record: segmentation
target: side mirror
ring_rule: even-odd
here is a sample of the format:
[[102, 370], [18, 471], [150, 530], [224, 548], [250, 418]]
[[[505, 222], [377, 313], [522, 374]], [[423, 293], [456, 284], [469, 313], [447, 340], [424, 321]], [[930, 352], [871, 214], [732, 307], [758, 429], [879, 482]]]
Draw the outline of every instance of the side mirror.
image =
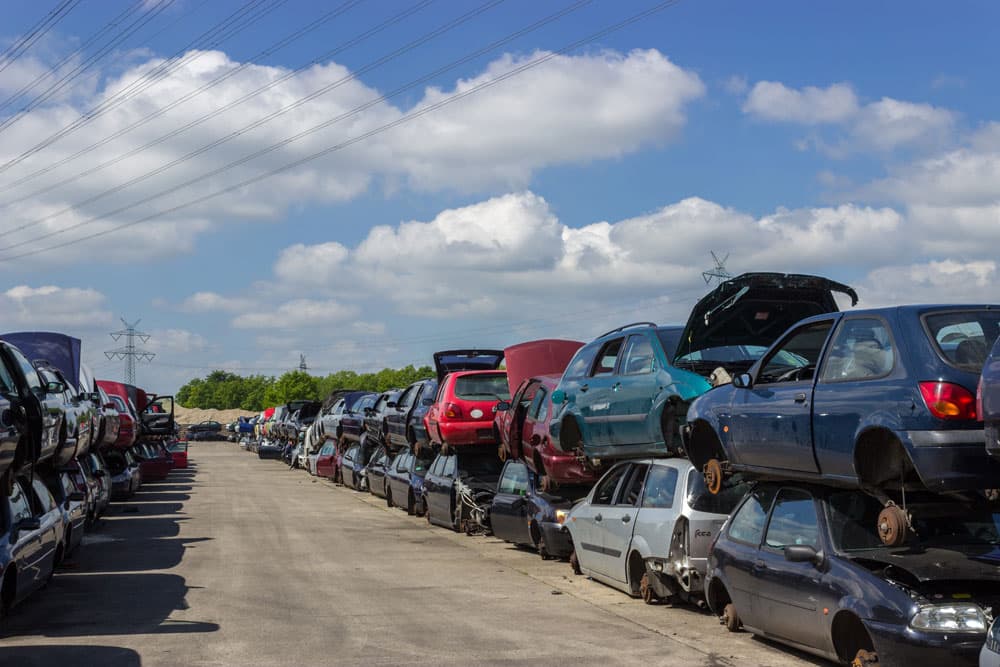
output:
[[564, 391], [560, 389], [556, 389], [556, 390], [552, 392], [551, 398], [551, 402], [555, 405], [559, 405], [566, 401], [566, 395]]
[[733, 378], [732, 385], [737, 388], [751, 388], [752, 384], [752, 378], [749, 373], [743, 373]]
[[391, 402], [387, 402], [386, 406], [390, 408], [394, 408], [398, 406], [397, 405], [396, 402], [390, 401]]
[[504, 412], [510, 410], [511, 407], [511, 403], [507, 401], [502, 401], [497, 403], [495, 407], [495, 412]]
[[64, 392], [66, 390], [66, 386], [62, 382], [56, 381], [48, 381], [45, 386], [45, 390], [47, 394], [56, 394]]
[[791, 562], [807, 562], [811, 563], [815, 566], [821, 565], [825, 558], [823, 551], [817, 551], [813, 546], [807, 545], [788, 545], [783, 548], [785, 559]]

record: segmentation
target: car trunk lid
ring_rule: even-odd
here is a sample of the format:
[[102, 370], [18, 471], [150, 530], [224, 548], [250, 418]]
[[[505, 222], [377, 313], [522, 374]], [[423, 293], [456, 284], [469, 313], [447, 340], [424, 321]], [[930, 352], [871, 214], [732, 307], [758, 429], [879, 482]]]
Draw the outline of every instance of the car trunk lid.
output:
[[440, 383], [448, 373], [465, 370], [495, 370], [499, 368], [504, 358], [504, 350], [487, 350], [465, 349], [463, 350], [452, 350], [436, 352], [433, 356], [438, 382]]

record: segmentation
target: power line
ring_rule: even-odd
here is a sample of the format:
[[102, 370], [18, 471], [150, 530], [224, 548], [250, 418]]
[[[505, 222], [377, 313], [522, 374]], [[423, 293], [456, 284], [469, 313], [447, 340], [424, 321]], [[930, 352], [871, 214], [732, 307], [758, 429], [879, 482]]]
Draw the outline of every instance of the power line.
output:
[[[394, 121], [390, 122], [350, 139], [235, 184], [155, 213], [73, 240], [0, 258], [1, 262], [35, 255], [107, 235], [205, 202], [264, 180], [344, 149], [378, 134], [402, 125], [424, 116], [436, 110], [496, 85], [547, 62], [557, 56], [580, 47], [677, 4], [681, 0], [665, 0], [624, 20], [565, 46], [557, 50], [531, 60], [497, 77], [445, 98], [436, 103], [409, 113]], [[117, 210], [33, 239], [0, 249], [5, 250], [31, 243], [72, 230], [156, 199], [203, 180], [207, 175], [202, 176], [153, 196]], [[246, 162], [246, 157], [238, 163]]]
[[[31, 239], [0, 247], [0, 252], [20, 247], [76, 229], [119, 214], [183, 189], [274, 151], [298, 140], [360, 113], [378, 104], [434, 79], [441, 74], [453, 69], [589, 4], [591, 0], [579, 0], [565, 8], [415, 80], [315, 126], [211, 171], [133, 203]], [[159, 213], [150, 218], [206, 201], [342, 149], [474, 93], [530, 68], [522, 66], [495, 79], [450, 97], [347, 141], [224, 189]], [[238, 135], [258, 126], [294, 105], [301, 105], [306, 99], [316, 96], [315, 92], [310, 95], [254, 123], [140, 176], [60, 211], [10, 229], [6, 233], [14, 233], [35, 226], [163, 172]], [[504, 0], [492, 0], [479, 8], [389, 54], [394, 57], [438, 34], [458, 21], [468, 20], [475, 13], [484, 11]], [[329, 89], [354, 78], [360, 74], [361, 70], [323, 87]], [[554, 52], [533, 62], [537, 66], [561, 52]], [[20, 254], [0, 259], [14, 259], [24, 255]], [[386, 61], [387, 55], [374, 62]], [[141, 221], [134, 221], [124, 226], [136, 224]]]
[[[282, 115], [299, 107], [349, 82], [463, 24], [500, 4], [506, 0], [489, 0], [485, 4], [452, 20], [436, 29], [345, 76], [255, 121], [152, 170], [58, 211], [10, 229], [7, 233], [19, 232], [51, 220], [153, 177], [259, 127]], [[328, 127], [346, 118], [357, 114], [376, 104], [430, 79], [439, 74], [439, 70], [387, 95], [383, 95], [348, 112], [241, 158], [214, 171], [182, 184], [173, 190], [196, 183], [278, 149], [303, 137]], [[116, 215], [143, 203], [138, 203], [103, 214], [99, 218]], [[0, 248], [1, 251], [19, 247], [25, 243], [20, 243]], [[577, 4], [581, 6], [591, 0], [580, 0]], [[184, 129], [168, 133], [173, 137]], [[168, 193], [156, 194], [152, 199], [156, 199]], [[452, 68], [462, 63], [454, 63], [448, 67]], [[161, 138], [152, 143], [160, 143], [165, 139]], [[217, 110], [212, 112], [211, 116], [219, 114]], [[140, 149], [131, 152], [136, 154]]]
[[27, 33], [17, 40], [0, 54], [0, 72], [2, 72], [13, 63], [50, 30], [64, 18], [81, 0], [63, 0], [41, 20], [29, 29]]

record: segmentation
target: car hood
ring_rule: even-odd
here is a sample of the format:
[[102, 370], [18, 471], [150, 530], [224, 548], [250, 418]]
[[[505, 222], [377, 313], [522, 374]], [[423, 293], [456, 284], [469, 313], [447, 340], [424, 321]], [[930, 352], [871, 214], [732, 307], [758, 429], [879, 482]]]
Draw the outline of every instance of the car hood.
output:
[[576, 341], [551, 339], [544, 339], [523, 343], [505, 348], [503, 354], [506, 361], [507, 376], [511, 395], [515, 392], [525, 378], [547, 375], [556, 375], [561, 376], [574, 355], [585, 343]]
[[467, 349], [465, 350], [452, 350], [436, 352], [433, 356], [438, 382], [440, 383], [448, 373], [465, 370], [497, 370], [504, 359], [504, 352], [500, 350], [483, 350]]
[[[74, 389], [80, 386], [81, 368], [81, 340], [64, 334], [51, 332], [12, 332], [0, 335], [0, 339], [5, 340], [21, 350], [32, 363], [44, 360], [61, 372], [65, 379], [73, 384]], [[94, 387], [81, 387], [85, 391], [95, 391]]]
[[762, 273], [745, 273], [721, 284], [704, 297], [694, 306], [681, 337], [675, 357], [710, 348], [734, 345], [748, 345], [768, 347], [783, 333], [794, 324], [804, 318], [839, 310], [833, 292], [840, 292], [848, 296], [855, 306], [858, 300], [857, 293], [850, 287], [822, 277], [802, 274]]
[[988, 546], [967, 546], [951, 549], [934, 547], [899, 550], [877, 549], [851, 552], [848, 557], [859, 564], [887, 578], [913, 584], [945, 580], [974, 580], [986, 582], [1000, 582], [1000, 547]]

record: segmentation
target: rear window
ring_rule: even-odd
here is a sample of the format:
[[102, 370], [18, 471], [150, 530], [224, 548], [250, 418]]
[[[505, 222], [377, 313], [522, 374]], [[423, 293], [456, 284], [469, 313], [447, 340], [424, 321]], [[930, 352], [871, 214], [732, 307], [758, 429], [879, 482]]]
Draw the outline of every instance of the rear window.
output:
[[499, 374], [465, 375], [456, 378], [454, 389], [455, 397], [471, 400], [509, 400], [510, 396], [507, 377], [505, 373], [497, 373]]
[[745, 483], [725, 486], [717, 495], [711, 494], [705, 485], [703, 475], [695, 469], [689, 471], [687, 491], [687, 501], [692, 510], [720, 514], [730, 514], [744, 496], [750, 487]]
[[1000, 311], [992, 310], [970, 310], [945, 312], [925, 315], [924, 320], [928, 334], [942, 356], [948, 364], [960, 369], [980, 374], [988, 353], [1000, 331]]

